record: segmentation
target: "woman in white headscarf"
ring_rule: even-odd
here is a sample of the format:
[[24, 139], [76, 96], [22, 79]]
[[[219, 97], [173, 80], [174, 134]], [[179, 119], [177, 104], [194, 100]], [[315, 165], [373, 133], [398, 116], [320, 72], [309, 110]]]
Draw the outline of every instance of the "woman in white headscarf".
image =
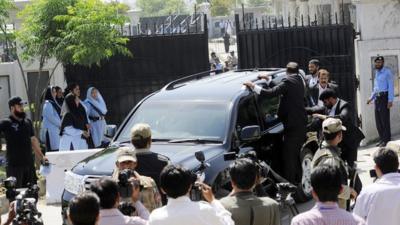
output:
[[107, 113], [107, 108], [103, 98], [99, 91], [94, 87], [90, 87], [87, 91], [86, 99], [84, 102], [86, 107], [90, 125], [90, 131], [93, 141], [94, 147], [101, 147], [102, 141], [103, 141], [104, 133], [106, 125], [105, 117]]
[[49, 86], [46, 90], [44, 98], [45, 101], [43, 107], [41, 132], [40, 133], [41, 141], [46, 144], [47, 151], [58, 151], [59, 147], [60, 139], [61, 115], [61, 107], [55, 99], [56, 95], [56, 92], [54, 87]]

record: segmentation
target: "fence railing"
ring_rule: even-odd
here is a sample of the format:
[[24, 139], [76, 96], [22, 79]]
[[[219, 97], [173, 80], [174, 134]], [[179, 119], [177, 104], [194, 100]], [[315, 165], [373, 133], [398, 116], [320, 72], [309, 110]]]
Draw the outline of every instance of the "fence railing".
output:
[[170, 35], [193, 34], [202, 34], [207, 32], [207, 19], [206, 15], [197, 14], [195, 15], [173, 15], [161, 17], [141, 18], [139, 24], [127, 24], [119, 28], [123, 36], [149, 36]]

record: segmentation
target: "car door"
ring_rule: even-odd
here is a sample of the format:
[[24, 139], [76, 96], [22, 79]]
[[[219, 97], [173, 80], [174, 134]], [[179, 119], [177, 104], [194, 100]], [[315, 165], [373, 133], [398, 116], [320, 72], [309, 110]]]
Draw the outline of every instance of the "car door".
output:
[[256, 98], [254, 93], [253, 93], [241, 98], [239, 101], [237, 109], [237, 117], [235, 123], [235, 135], [234, 140], [236, 140], [241, 147], [250, 147], [258, 151], [260, 147], [259, 139], [255, 141], [249, 142], [244, 142], [240, 140], [240, 134], [242, 129], [249, 126], [260, 126], [261, 130], [261, 120], [260, 115], [258, 112], [259, 110], [257, 104]]

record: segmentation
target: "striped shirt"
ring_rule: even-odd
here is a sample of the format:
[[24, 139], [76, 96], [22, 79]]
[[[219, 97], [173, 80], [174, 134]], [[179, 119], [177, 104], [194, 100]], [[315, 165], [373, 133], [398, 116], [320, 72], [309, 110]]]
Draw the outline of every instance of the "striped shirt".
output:
[[312, 209], [308, 211], [298, 215], [292, 219], [291, 225], [366, 225], [365, 221], [359, 217], [339, 208], [337, 204], [331, 205], [325, 204], [318, 202]]

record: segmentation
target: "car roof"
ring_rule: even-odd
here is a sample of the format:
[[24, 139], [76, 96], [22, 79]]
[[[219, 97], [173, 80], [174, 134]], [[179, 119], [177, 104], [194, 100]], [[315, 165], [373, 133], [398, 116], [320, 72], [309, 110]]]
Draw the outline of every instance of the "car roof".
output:
[[194, 100], [217, 101], [230, 101], [243, 90], [243, 83], [247, 81], [256, 81], [259, 74], [264, 74], [266, 73], [272, 75], [283, 73], [286, 70], [282, 69], [270, 68], [271, 69], [255, 70], [246, 70], [230, 71], [215, 75], [209, 75], [209, 72], [201, 76], [191, 76], [171, 82], [158, 92], [149, 98], [153, 101], [178, 100]]

